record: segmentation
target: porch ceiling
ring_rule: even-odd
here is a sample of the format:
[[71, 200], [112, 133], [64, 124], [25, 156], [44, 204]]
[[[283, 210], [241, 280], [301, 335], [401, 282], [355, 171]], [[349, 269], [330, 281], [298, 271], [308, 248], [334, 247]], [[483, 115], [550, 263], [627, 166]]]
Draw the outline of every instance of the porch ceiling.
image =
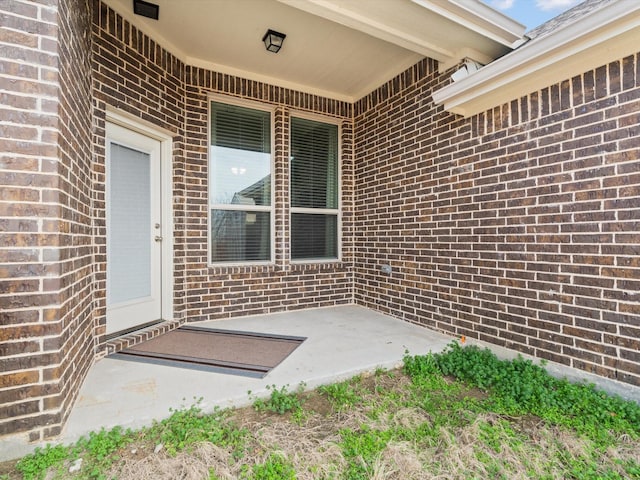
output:
[[[357, 100], [426, 56], [437, 59], [446, 69], [466, 57], [485, 64], [507, 52], [524, 34], [524, 27], [477, 0], [170, 0], [150, 0], [160, 6], [160, 17], [157, 21], [134, 15], [131, 0], [104, 0], [114, 9], [173, 53], [189, 64], [286, 87], [348, 101]], [[266, 51], [260, 39], [268, 28], [285, 33], [287, 37], [281, 51], [276, 55]]]

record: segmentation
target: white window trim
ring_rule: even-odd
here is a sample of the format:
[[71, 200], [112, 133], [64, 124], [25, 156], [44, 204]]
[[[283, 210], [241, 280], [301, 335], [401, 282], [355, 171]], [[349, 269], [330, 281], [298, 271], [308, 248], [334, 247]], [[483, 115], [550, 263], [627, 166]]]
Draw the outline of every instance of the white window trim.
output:
[[[209, 268], [222, 268], [242, 266], [269, 266], [275, 264], [275, 244], [276, 240], [275, 223], [275, 127], [275, 107], [260, 102], [235, 98], [218, 94], [209, 94], [207, 98], [208, 106], [207, 137], [207, 259]], [[251, 206], [251, 211], [261, 211], [270, 212], [270, 259], [266, 261], [245, 261], [213, 262], [211, 248], [211, 209], [216, 208], [227, 210], [247, 210], [247, 205], [212, 204], [210, 198], [212, 181], [211, 176], [212, 172], [211, 165], [212, 158], [211, 151], [212, 102], [220, 103], [269, 112], [270, 116], [270, 134], [271, 150], [270, 155], [271, 197], [270, 206]]]
[[[342, 190], [342, 120], [337, 118], [300, 111], [291, 111], [289, 117], [289, 132], [291, 132], [291, 119], [296, 118], [310, 120], [322, 123], [337, 125], [338, 131], [337, 135], [338, 159], [338, 173], [337, 183], [338, 193], [338, 209], [321, 209], [298, 207], [291, 207], [291, 184], [290, 165], [291, 157], [288, 158], [289, 166], [288, 170], [289, 172], [288, 185], [289, 193], [288, 197], [289, 215], [289, 230], [288, 234], [289, 244], [289, 262], [294, 265], [309, 264], [329, 264], [342, 262], [342, 249], [343, 227]], [[325, 258], [291, 259], [291, 246], [292, 240], [291, 229], [292, 221], [291, 216], [296, 213], [321, 214], [335, 214], [337, 218], [337, 257], [333, 258]], [[291, 133], [289, 135], [289, 152], [291, 152]]]

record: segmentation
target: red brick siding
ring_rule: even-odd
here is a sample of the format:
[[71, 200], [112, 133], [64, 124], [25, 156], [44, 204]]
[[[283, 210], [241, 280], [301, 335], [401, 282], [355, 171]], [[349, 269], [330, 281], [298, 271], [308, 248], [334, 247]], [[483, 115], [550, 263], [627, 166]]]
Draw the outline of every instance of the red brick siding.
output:
[[[406, 320], [451, 333], [475, 338], [640, 386], [640, 295], [639, 207], [640, 203], [640, 81], [638, 56], [630, 56], [465, 120], [433, 105], [430, 92], [446, 84], [448, 76], [417, 66], [354, 105], [356, 209], [355, 301]], [[391, 276], [380, 273], [381, 263], [394, 267]]]
[[1, 115], [4, 123], [0, 136], [0, 183], [3, 187], [0, 199], [0, 307], [0, 354], [2, 358], [0, 380], [0, 435], [28, 431], [30, 440], [39, 440], [58, 434], [93, 356], [91, 285], [91, 135], [89, 6], [81, 1], [30, 2], [18, 0], [3, 4], [3, 24], [0, 30], [0, 40], [4, 45], [3, 69], [0, 76]]
[[58, 314], [61, 330], [59, 338], [45, 340], [44, 346], [61, 356], [61, 365], [44, 370], [45, 377], [59, 378], [61, 393], [59, 397], [45, 400], [45, 405], [60, 409], [63, 417], [61, 423], [44, 431], [46, 437], [58, 435], [66, 418], [95, 355], [94, 335], [93, 270], [94, 248], [93, 242], [92, 121], [91, 76], [91, 0], [64, 0], [59, 3], [58, 23], [60, 34], [60, 91], [59, 128], [59, 200], [62, 205], [58, 251], [60, 266], [60, 282], [47, 288], [59, 289], [61, 306]]

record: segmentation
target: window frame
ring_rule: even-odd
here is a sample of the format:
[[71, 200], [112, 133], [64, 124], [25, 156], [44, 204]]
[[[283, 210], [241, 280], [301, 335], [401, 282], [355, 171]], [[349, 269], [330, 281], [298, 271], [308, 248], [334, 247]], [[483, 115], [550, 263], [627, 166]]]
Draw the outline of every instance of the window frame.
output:
[[[342, 123], [341, 119], [302, 111], [291, 111], [288, 120], [289, 142], [288, 149], [289, 155], [288, 160], [288, 191], [289, 229], [288, 233], [289, 245], [289, 262], [294, 265], [307, 264], [322, 264], [342, 262], [343, 214], [342, 191]], [[337, 126], [337, 209], [297, 207], [291, 206], [292, 178], [291, 174], [292, 144], [292, 119], [295, 118], [313, 121]], [[292, 216], [297, 213], [308, 214], [335, 215], [337, 224], [336, 234], [337, 236], [337, 256], [330, 258], [314, 258], [292, 259]]]
[[[217, 94], [208, 94], [207, 99], [208, 104], [207, 111], [208, 118], [207, 123], [207, 261], [209, 267], [218, 268], [244, 266], [262, 266], [275, 264], [275, 244], [276, 240], [275, 223], [276, 210], [275, 205], [275, 189], [276, 185], [275, 178], [275, 106], [255, 101], [240, 99]], [[247, 205], [223, 204], [213, 204], [211, 200], [213, 161], [211, 138], [213, 115], [213, 102], [268, 112], [270, 116], [270, 178], [271, 182], [270, 193], [270, 205], [252, 205], [250, 210], [256, 212], [268, 212], [270, 216], [270, 239], [269, 260], [259, 260], [214, 262], [212, 258], [212, 210], [247, 211]]]

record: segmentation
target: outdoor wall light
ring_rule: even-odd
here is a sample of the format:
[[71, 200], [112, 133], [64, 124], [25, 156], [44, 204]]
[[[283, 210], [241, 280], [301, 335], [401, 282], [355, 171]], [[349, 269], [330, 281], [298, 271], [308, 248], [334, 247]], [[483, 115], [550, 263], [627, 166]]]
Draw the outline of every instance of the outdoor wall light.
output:
[[286, 35], [273, 30], [269, 29], [265, 34], [262, 39], [264, 43], [267, 50], [274, 53], [278, 53], [281, 48], [284, 41]]
[[147, 2], [143, 0], [133, 0], [133, 5], [134, 13], [151, 19], [158, 20], [159, 18], [159, 5]]

